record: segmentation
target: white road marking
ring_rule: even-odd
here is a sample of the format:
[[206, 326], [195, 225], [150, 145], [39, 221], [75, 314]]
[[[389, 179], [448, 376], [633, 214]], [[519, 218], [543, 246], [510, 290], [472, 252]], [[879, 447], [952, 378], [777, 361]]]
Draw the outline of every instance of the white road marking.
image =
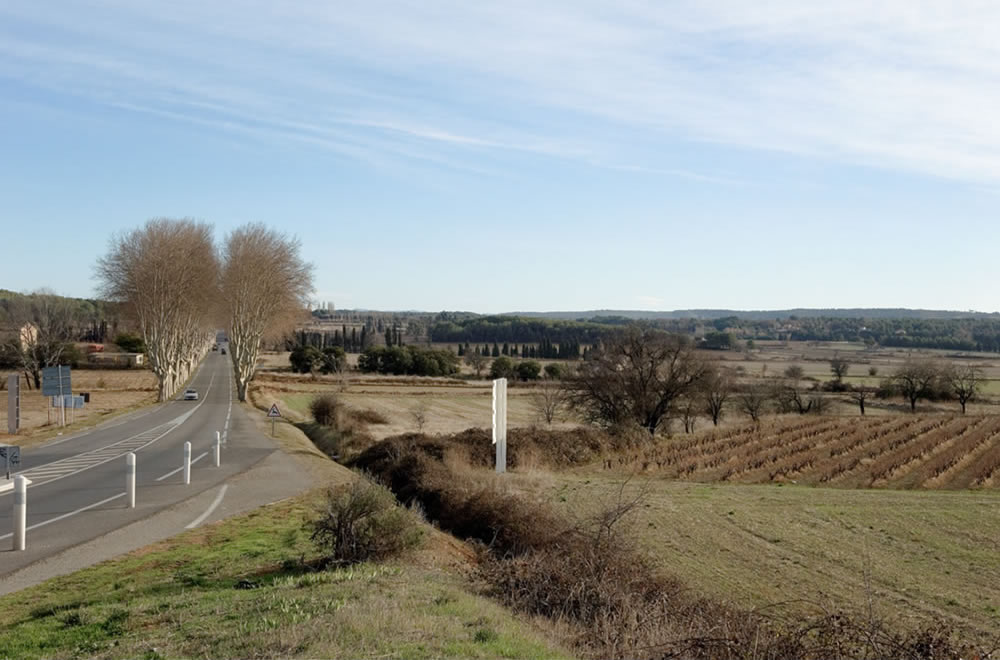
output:
[[[196, 412], [206, 400], [202, 399], [197, 405], [181, 415], [165, 423], [131, 437], [91, 451], [62, 459], [20, 472], [34, 482], [31, 487], [53, 482], [79, 473], [119, 458], [130, 452], [136, 452], [151, 445], [171, 432], [182, 424]], [[214, 381], [213, 372], [206, 394], [210, 391]]]
[[[74, 511], [66, 513], [30, 526], [26, 527], [26, 531], [30, 531], [44, 526], [70, 517], [110, 502], [122, 497], [125, 497], [127, 493], [123, 492], [105, 499], [80, 508]], [[0, 537], [0, 540], [12, 537], [14, 533], [9, 533]]]
[[228, 484], [221, 485], [221, 487], [217, 496], [206, 511], [196, 519], [187, 525], [186, 524], [186, 529], [193, 529], [203, 522], [207, 517], [211, 515], [221, 502], [228, 488]]
[[[157, 478], [155, 481], [159, 482], [183, 470], [185, 466], [181, 466]], [[204, 452], [191, 460], [191, 465], [193, 465], [206, 456], [207, 456], [208, 452]]]

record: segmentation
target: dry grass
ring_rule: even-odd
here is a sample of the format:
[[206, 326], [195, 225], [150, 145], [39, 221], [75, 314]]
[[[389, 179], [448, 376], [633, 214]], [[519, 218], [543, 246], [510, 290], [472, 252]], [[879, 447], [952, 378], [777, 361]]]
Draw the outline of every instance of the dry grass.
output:
[[[372, 424], [367, 430], [376, 440], [418, 430], [413, 411], [425, 411], [424, 433], [433, 434], [456, 433], [470, 427], [489, 427], [492, 419], [492, 386], [490, 382], [410, 377], [363, 376], [355, 373], [345, 378], [334, 376], [312, 378], [290, 374], [264, 373], [253, 382], [254, 397], [263, 403], [277, 402], [283, 413], [294, 421], [308, 421], [308, 403], [316, 393], [334, 392], [345, 405], [368, 416], [375, 416], [384, 421]], [[525, 427], [543, 423], [530, 385], [516, 385], [508, 390], [508, 428]], [[553, 424], [554, 428], [572, 428], [577, 421], [563, 415]]]
[[[42, 396], [39, 390], [28, 390], [22, 375], [21, 390], [21, 433], [16, 436], [7, 435], [7, 417], [6, 392], [0, 393], [4, 401], [0, 408], [0, 443], [29, 444], [33, 440], [60, 432], [68, 432], [103, 421], [112, 415], [131, 410], [156, 401], [156, 378], [150, 371], [141, 369], [127, 370], [81, 370], [72, 371], [73, 393], [90, 392], [90, 403], [80, 410], [66, 409], [67, 428], [59, 428], [59, 409], [50, 407], [50, 398]], [[5, 384], [8, 374], [0, 372], [0, 377]]]

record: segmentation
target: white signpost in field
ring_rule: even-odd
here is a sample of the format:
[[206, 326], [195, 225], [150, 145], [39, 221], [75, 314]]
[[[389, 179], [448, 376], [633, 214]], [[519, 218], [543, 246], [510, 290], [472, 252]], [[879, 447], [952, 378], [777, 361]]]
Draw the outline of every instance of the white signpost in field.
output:
[[507, 381], [504, 377], [493, 381], [493, 443], [496, 447], [496, 473], [502, 473], [506, 472], [507, 408]]

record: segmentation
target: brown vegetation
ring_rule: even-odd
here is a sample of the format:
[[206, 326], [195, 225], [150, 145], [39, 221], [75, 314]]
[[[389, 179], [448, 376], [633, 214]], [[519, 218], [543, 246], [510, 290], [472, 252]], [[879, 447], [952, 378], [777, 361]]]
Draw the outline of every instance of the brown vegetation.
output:
[[843, 613], [804, 613], [801, 607], [754, 612], [692, 594], [680, 580], [658, 572], [640, 551], [625, 521], [642, 499], [622, 497], [589, 518], [574, 521], [559, 514], [545, 501], [509, 491], [474, 467], [488, 461], [489, 444], [462, 435], [446, 438], [413, 435], [385, 440], [363, 453], [354, 463], [389, 484], [401, 501], [419, 503], [432, 521], [455, 535], [479, 544], [479, 572], [489, 593], [509, 607], [533, 615], [548, 617], [573, 630], [579, 652], [591, 657], [736, 659], [741, 658], [959, 658], [950, 630], [938, 624], [913, 633], [899, 632], [875, 617], [855, 618]]

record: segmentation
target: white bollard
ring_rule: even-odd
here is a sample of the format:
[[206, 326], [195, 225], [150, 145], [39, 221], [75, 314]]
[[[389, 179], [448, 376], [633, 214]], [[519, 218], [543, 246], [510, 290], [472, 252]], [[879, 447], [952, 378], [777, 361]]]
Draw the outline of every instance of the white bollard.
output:
[[24, 551], [26, 547], [26, 497], [27, 479], [22, 475], [16, 475], [14, 482], [14, 510], [13, 551]]
[[189, 485], [190, 483], [191, 450], [191, 444], [189, 441], [184, 443], [183, 476], [185, 485]]
[[506, 472], [507, 408], [507, 381], [504, 377], [493, 381], [493, 442], [496, 446], [496, 473], [502, 473]]
[[128, 508], [135, 508], [136, 467], [136, 455], [130, 451], [126, 456], [126, 488], [127, 492]]
[[221, 435], [217, 430], [216, 435], [216, 439], [213, 448], [213, 459], [215, 467], [220, 467], [221, 457]]

